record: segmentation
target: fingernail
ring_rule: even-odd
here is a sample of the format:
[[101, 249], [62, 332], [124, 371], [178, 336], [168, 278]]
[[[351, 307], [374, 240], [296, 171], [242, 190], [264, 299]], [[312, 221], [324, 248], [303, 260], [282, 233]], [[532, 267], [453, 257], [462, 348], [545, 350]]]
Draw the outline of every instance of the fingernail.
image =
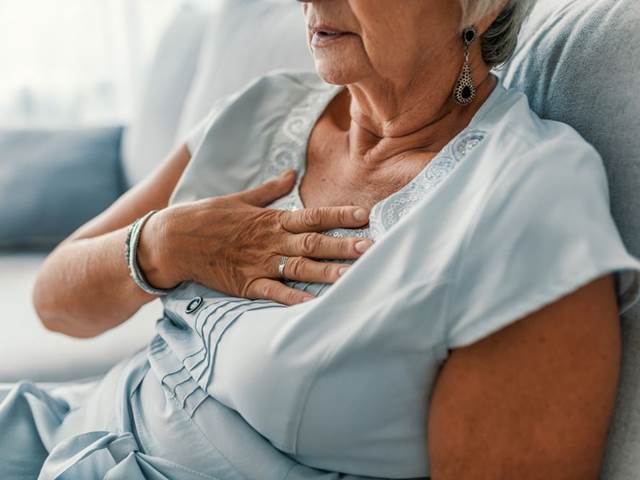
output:
[[361, 208], [358, 208], [360, 209], [355, 210], [353, 214], [354, 219], [357, 221], [363, 221], [367, 219], [368, 218], [368, 214], [366, 210]]
[[367, 240], [364, 240], [360, 241], [355, 244], [355, 248], [358, 252], [363, 253], [369, 249], [371, 245], [371, 242]]
[[338, 273], [339, 276], [341, 276], [345, 274], [349, 269], [349, 267], [341, 267], [343, 268], [339, 268]]
[[283, 179], [288, 177], [292, 174], [294, 170], [293, 169], [289, 169], [281, 174], [281, 178], [283, 178]]
[[315, 298], [316, 297], [310, 296], [309, 297], [305, 297], [303, 300], [303, 303], [305, 303]]

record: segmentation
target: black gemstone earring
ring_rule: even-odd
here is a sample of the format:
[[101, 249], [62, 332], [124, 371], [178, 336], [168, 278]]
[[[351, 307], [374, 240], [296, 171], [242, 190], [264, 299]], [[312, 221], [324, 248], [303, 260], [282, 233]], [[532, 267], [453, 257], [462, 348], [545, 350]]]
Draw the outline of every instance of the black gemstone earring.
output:
[[463, 30], [462, 37], [464, 45], [464, 61], [463, 68], [454, 90], [454, 98], [457, 103], [461, 105], [467, 105], [472, 102], [476, 94], [476, 88], [473, 82], [469, 61], [469, 46], [476, 40], [477, 34], [477, 30], [473, 25]]

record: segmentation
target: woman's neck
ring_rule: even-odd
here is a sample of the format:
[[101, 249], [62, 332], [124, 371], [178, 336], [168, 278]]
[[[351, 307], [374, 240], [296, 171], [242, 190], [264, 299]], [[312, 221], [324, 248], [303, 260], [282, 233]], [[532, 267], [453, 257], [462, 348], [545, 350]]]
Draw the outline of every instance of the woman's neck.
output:
[[[473, 102], [466, 106], [457, 105], [451, 96], [454, 82], [442, 75], [434, 79], [424, 78], [419, 82], [410, 82], [401, 88], [395, 87], [384, 81], [371, 81], [350, 85], [347, 94], [339, 101], [338, 110], [343, 112], [341, 123], [341, 127], [347, 134], [349, 146], [349, 156], [352, 160], [363, 161], [373, 169], [386, 161], [416, 151], [436, 153], [442, 149], [453, 137], [467, 126], [475, 114], [496, 86], [496, 80], [485, 65], [476, 65], [474, 71], [474, 79], [478, 82], [476, 96]], [[425, 89], [424, 85], [433, 85]]]

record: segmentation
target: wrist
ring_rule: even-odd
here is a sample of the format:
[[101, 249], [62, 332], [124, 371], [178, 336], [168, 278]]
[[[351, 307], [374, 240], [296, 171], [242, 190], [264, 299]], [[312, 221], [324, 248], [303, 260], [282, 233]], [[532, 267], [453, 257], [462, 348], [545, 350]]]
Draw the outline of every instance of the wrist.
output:
[[137, 249], [137, 259], [139, 267], [149, 284], [159, 289], [170, 289], [176, 287], [182, 280], [175, 273], [171, 267], [174, 264], [169, 257], [168, 253], [174, 251], [168, 243], [172, 237], [167, 232], [169, 227], [164, 209], [147, 219], [140, 233], [139, 243]]

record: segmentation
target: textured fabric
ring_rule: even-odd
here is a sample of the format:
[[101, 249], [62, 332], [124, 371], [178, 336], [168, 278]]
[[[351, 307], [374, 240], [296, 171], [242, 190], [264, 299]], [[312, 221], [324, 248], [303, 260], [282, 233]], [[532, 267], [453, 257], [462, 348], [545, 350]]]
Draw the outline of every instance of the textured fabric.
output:
[[2, 477], [20, 480], [84, 480], [97, 479], [120, 480], [197, 480], [220, 478], [173, 463], [168, 459], [153, 457], [142, 450], [133, 432], [132, 398], [148, 370], [145, 351], [115, 366], [102, 380], [84, 384], [79, 383], [46, 389], [29, 383], [22, 383], [8, 390], [0, 391], [0, 422], [2, 426], [0, 438], [0, 473]]
[[122, 151], [122, 159], [128, 185], [133, 185], [145, 178], [171, 151], [174, 145], [178, 127], [185, 103], [194, 79], [201, 45], [209, 17], [203, 10], [194, 6], [182, 6], [160, 40], [141, 94], [139, 102], [135, 108], [133, 121], [125, 134]]
[[124, 191], [124, 186], [119, 153], [122, 129], [118, 127], [58, 131], [52, 130], [6, 130], [0, 132], [0, 242], [0, 249], [50, 249], [87, 221], [100, 213], [115, 201]]
[[[638, 187], [640, 181], [640, 96], [636, 93], [640, 61], [636, 46], [640, 44], [640, 3], [636, 0], [538, 0], [537, 5], [522, 32], [516, 55], [502, 74], [506, 85], [524, 91], [530, 99], [532, 109], [543, 117], [566, 122], [578, 130], [602, 155], [610, 187], [611, 211], [627, 248], [634, 255], [640, 255], [640, 196]], [[622, 317], [623, 355], [621, 383], [602, 476], [602, 480], [626, 480], [640, 476], [640, 351], [640, 311], [636, 306]]]
[[199, 56], [195, 81], [186, 100], [178, 131], [177, 140], [181, 142], [188, 134], [209, 112], [212, 106], [217, 100], [238, 90], [256, 78], [274, 69], [280, 68], [313, 70], [314, 66], [305, 41], [305, 25], [300, 5], [290, 0], [219, 0], [218, 10], [209, 20]]
[[36, 385], [27, 381], [16, 385], [0, 384], [0, 478], [15, 480], [339, 480], [367, 480], [367, 478], [316, 470], [296, 462], [275, 448], [247, 424], [237, 413], [211, 398], [201, 403], [198, 412], [186, 413], [185, 407], [195, 391], [189, 382], [175, 383], [158, 379], [150, 370], [147, 352], [143, 351], [113, 368], [103, 379], [84, 383]]

